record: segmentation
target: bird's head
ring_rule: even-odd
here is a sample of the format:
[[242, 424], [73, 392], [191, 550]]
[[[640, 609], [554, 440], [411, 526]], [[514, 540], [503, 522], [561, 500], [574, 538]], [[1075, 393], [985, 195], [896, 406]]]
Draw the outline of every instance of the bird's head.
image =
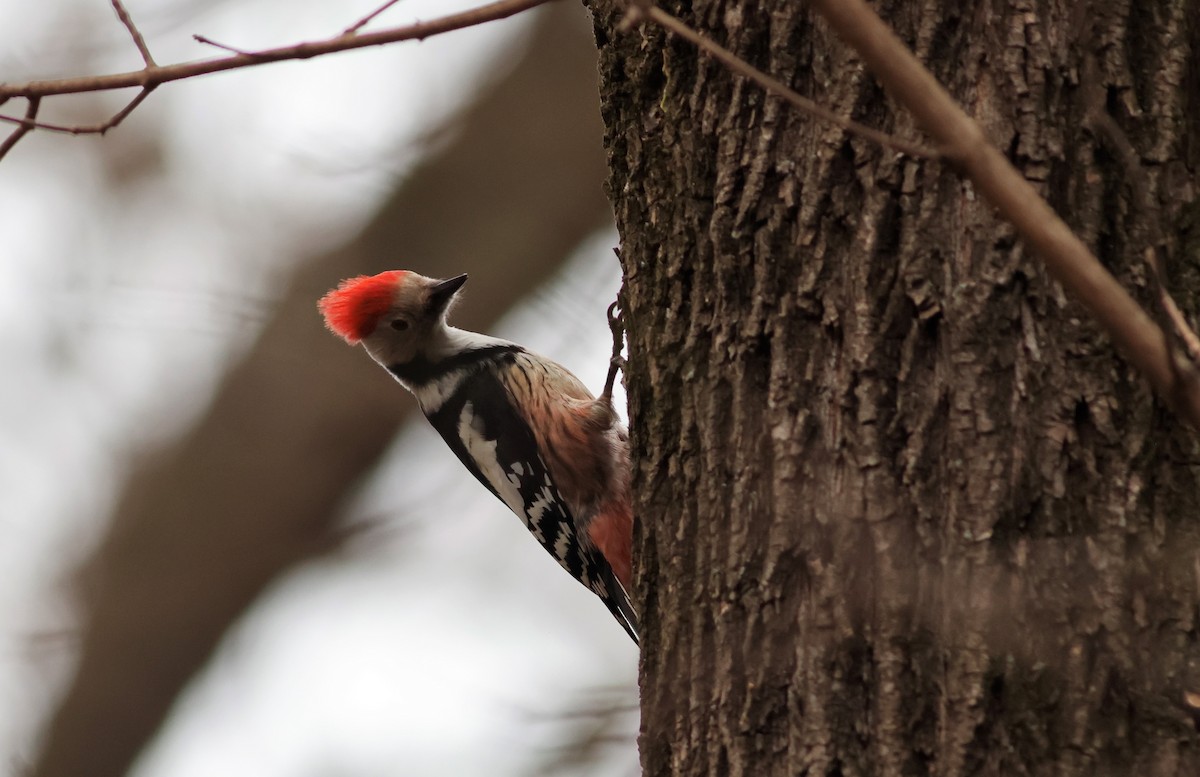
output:
[[432, 279], [410, 271], [394, 270], [371, 276], [360, 276], [345, 280], [319, 300], [318, 306], [328, 328], [351, 345], [362, 343], [374, 359], [385, 365], [408, 363], [436, 341], [445, 329], [445, 316], [451, 302], [468, 278], [466, 274], [445, 280]]

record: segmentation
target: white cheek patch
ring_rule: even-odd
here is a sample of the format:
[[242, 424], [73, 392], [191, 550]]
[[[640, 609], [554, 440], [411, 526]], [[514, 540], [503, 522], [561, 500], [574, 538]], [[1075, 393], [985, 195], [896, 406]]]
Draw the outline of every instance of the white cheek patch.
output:
[[523, 499], [515, 482], [516, 478], [505, 471], [496, 454], [497, 442], [485, 438], [482, 420], [476, 417], [471, 402], [466, 402], [459, 418], [457, 432], [469, 454], [483, 475], [510, 509], [528, 524], [528, 518], [525, 513]]

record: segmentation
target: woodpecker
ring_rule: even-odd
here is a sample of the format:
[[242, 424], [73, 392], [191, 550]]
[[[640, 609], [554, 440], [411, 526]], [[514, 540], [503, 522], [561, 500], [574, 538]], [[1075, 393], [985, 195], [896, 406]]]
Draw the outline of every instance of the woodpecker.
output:
[[328, 328], [351, 345], [363, 344], [368, 354], [414, 395], [422, 412], [468, 470], [520, 518], [539, 543], [577, 580], [597, 595], [634, 641], [638, 642], [638, 619], [627, 594], [631, 576], [632, 519], [628, 436], [618, 419], [607, 391], [597, 400], [567, 368], [508, 341], [448, 326], [447, 311], [468, 278], [465, 274], [445, 280], [432, 279], [410, 271], [396, 270], [345, 280], [317, 302]]

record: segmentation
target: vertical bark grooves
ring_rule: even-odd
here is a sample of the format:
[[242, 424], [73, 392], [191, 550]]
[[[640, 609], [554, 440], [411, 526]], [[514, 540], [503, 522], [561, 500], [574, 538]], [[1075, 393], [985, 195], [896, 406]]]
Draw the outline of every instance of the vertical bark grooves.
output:
[[[1200, 765], [1196, 734], [1182, 698], [1200, 687], [1196, 626], [1200, 452], [1075, 304], [1069, 302], [970, 188], [945, 166], [903, 158], [798, 115], [655, 28], [617, 34], [617, 6], [595, 0], [611, 195], [621, 233], [630, 342], [629, 397], [636, 460], [638, 592], [644, 611], [642, 758], [646, 775], [1193, 774]], [[1192, 0], [989, 0], [983, 3], [884, 0], [876, 7], [1129, 289], [1149, 300], [1139, 254], [1151, 235], [1161, 234], [1180, 304], [1195, 312], [1200, 294], [1200, 203], [1195, 186], [1200, 140], [1200, 10]], [[699, 0], [665, 8], [800, 91], [870, 124], [901, 134], [912, 131], [856, 60], [801, 4], [779, 0]], [[1132, 167], [1094, 123], [1098, 111], [1107, 113], [1137, 153]]]

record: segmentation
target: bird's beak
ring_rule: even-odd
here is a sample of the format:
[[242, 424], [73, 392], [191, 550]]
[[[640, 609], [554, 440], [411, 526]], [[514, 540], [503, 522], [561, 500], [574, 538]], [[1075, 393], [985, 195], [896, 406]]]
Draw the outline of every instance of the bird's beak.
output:
[[436, 308], [444, 308], [449, 301], [454, 295], [466, 282], [468, 278], [468, 274], [461, 274], [461, 275], [435, 283], [430, 289], [430, 298], [432, 305]]

